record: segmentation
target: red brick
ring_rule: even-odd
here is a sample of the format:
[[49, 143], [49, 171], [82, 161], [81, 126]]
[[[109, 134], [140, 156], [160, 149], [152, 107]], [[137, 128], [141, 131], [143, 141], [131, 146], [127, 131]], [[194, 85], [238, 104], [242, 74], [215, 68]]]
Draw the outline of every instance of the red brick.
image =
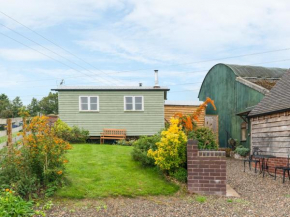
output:
[[208, 180], [199, 180], [199, 183], [203, 183], [206, 184], [211, 182]]

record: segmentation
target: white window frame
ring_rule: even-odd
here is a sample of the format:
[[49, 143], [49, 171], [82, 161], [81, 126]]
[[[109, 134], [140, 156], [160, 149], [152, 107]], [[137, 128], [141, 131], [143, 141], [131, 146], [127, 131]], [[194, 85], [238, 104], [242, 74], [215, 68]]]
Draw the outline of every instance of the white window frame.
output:
[[[82, 112], [99, 112], [100, 109], [99, 104], [99, 96], [79, 96], [79, 111]], [[81, 107], [81, 97], [87, 97], [88, 99], [88, 110], [82, 110]], [[90, 104], [91, 97], [97, 97], [97, 110], [91, 110], [91, 102]]]
[[[124, 111], [128, 112], [133, 111], [140, 112], [144, 111], [144, 97], [142, 96], [124, 96]], [[141, 97], [142, 99], [142, 109], [140, 110], [136, 110], [135, 107], [135, 97]], [[126, 110], [126, 97], [132, 97], [132, 99], [133, 109], [131, 110]]]

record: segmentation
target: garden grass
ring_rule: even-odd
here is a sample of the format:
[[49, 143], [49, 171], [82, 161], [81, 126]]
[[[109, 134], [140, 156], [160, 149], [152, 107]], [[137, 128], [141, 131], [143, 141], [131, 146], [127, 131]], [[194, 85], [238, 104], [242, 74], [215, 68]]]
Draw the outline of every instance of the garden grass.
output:
[[169, 182], [154, 168], [144, 168], [139, 163], [132, 160], [131, 153], [133, 147], [128, 146], [104, 145], [81, 144], [79, 145], [73, 145], [73, 149], [68, 152], [67, 157], [69, 162], [66, 166], [68, 184], [55, 193], [57, 197], [76, 198], [95, 198], [113, 196], [127, 196], [132, 197], [136, 196], [157, 195], [167, 195], [172, 194], [178, 191], [179, 187], [175, 184]]
[[[4, 136], [0, 137], [0, 144], [4, 142], [7, 142], [8, 136]], [[17, 133], [13, 133], [12, 135], [12, 139], [13, 138], [17, 136]]]

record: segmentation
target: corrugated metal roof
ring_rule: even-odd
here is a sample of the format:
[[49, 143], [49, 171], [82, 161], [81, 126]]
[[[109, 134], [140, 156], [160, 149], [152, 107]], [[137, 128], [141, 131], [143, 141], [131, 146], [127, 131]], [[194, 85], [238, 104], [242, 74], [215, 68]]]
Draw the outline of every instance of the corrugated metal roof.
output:
[[[287, 69], [281, 68], [264, 67], [260, 66], [239, 65], [233, 64], [217, 63], [219, 64], [214, 65], [208, 72], [204, 79], [200, 89], [198, 97], [200, 94], [200, 92], [205, 80], [206, 80], [208, 74], [217, 66], [222, 65], [226, 66], [231, 69], [236, 76], [244, 79], [250, 82], [267, 89], [270, 90], [272, 86], [270, 86], [270, 82], [276, 83], [287, 71]], [[251, 86], [245, 83], [244, 84], [252, 88]]]
[[249, 115], [250, 117], [255, 116], [263, 115], [267, 114], [281, 111], [290, 110], [290, 71], [288, 71], [276, 84], [266, 96], [262, 99], [260, 103], [258, 103], [255, 107], [250, 113]]
[[171, 90], [167, 87], [162, 87], [156, 88], [152, 86], [112, 86], [60, 86], [56, 88], [51, 90], [58, 91], [88, 91], [92, 90], [109, 91], [119, 90], [124, 91], [136, 91], [140, 90], [147, 91], [167, 91]]
[[198, 105], [202, 104], [202, 102], [186, 101], [178, 101], [166, 100], [165, 103], [165, 105], [178, 105], [193, 106], [200, 106]]
[[223, 64], [225, 65], [232, 69], [235, 74], [240, 77], [247, 78], [281, 78], [283, 75], [287, 70], [288, 69], [278, 68], [274, 68], [258, 66], [241, 65], [227, 64]]

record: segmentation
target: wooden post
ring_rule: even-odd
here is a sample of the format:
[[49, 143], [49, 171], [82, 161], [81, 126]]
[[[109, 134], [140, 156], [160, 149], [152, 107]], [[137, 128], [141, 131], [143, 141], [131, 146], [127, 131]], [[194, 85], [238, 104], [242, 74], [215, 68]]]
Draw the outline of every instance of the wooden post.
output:
[[8, 118], [7, 121], [7, 138], [8, 136], [7, 141], [7, 145], [8, 147], [12, 146], [12, 122], [11, 118]]
[[22, 128], [23, 130], [23, 138], [26, 134], [26, 117], [23, 117], [22, 121], [23, 119], [23, 123]]

